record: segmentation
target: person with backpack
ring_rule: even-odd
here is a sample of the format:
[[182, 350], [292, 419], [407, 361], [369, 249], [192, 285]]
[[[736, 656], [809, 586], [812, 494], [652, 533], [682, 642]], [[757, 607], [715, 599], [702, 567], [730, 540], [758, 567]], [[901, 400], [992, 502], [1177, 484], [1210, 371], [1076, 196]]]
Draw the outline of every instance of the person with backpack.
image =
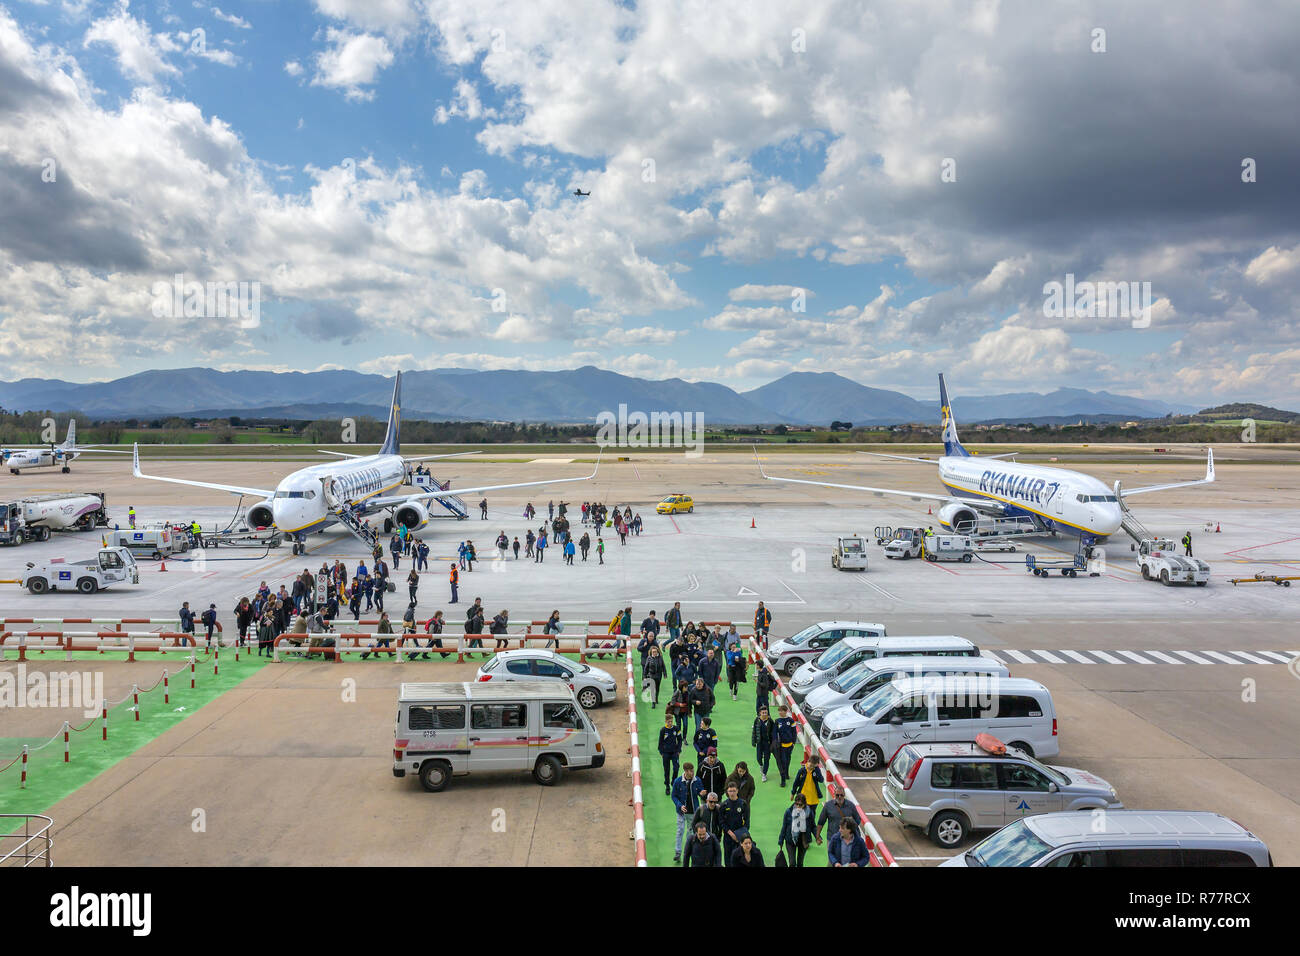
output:
[[[443, 646], [441, 638], [434, 636], [443, 633], [444, 623], [443, 612], [439, 609], [424, 625], [424, 632], [430, 636], [426, 647], [431, 650], [435, 647], [441, 649]], [[440, 651], [440, 656], [445, 659], [449, 653], [445, 651]], [[424, 660], [430, 659], [427, 651], [421, 655]]]
[[756, 677], [756, 714], [768, 708], [769, 702], [769, 695], [776, 690], [776, 681], [768, 668], [760, 660]]
[[246, 646], [248, 629], [253, 619], [252, 609], [248, 598], [243, 596], [234, 608], [234, 613], [238, 630], [238, 646]]
[[393, 629], [387, 613], [381, 612], [380, 620], [377, 630], [378, 637], [375, 644], [368, 650], [360, 655], [362, 660], [368, 659], [372, 652], [378, 660], [379, 654], [379, 648], [388, 648], [390, 658], [395, 656], [395, 652], [391, 651]]
[[201, 623], [206, 627], [206, 642], [208, 647], [211, 647], [212, 641], [212, 637], [214, 629], [220, 634], [221, 630], [221, 626], [217, 619], [216, 605], [211, 603], [209, 609], [203, 612], [201, 619]]
[[468, 639], [466, 646], [470, 648], [483, 648], [482, 639], [477, 636], [482, 633], [484, 625], [484, 612], [481, 598], [475, 598], [474, 604], [468, 610], [464, 629]]
[[503, 610], [494, 617], [489, 631], [496, 637], [494, 648], [495, 652], [508, 649], [510, 640], [506, 637], [508, 625], [508, 610]]
[[666, 712], [673, 717], [679, 734], [684, 737], [687, 727], [688, 716], [690, 712], [689, 693], [689, 686], [686, 681], [678, 682], [667, 706]]
[[563, 628], [558, 609], [552, 611], [544, 627], [543, 632], [548, 638], [545, 647], [548, 648], [554, 647], [559, 650], [558, 635], [563, 632]]
[[672, 715], [666, 715], [664, 727], [660, 729], [657, 748], [662, 760], [666, 795], [671, 795], [672, 780], [678, 775], [679, 761], [683, 743], [681, 736], [677, 729]]
[[675, 602], [673, 606], [664, 616], [664, 625], [668, 628], [670, 640], [676, 641], [681, 631], [682, 625], [680, 602]]

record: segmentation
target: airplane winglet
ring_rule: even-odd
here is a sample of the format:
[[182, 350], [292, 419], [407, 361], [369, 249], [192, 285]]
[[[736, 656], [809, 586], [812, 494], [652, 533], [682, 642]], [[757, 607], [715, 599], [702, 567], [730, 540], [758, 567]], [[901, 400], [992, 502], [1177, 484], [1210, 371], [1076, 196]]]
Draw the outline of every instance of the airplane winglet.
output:
[[140, 468], [138, 450], [138, 443], [133, 443], [133, 476], [138, 478], [143, 477]]
[[1208, 483], [1214, 482], [1215, 478], [1215, 474], [1213, 456], [1213, 451], [1212, 447], [1207, 447], [1207, 468], [1205, 481]]
[[756, 444], [751, 445], [751, 446], [757, 466], [760, 472], [760, 475], [766, 479], [772, 480], [766, 475], [757, 452]]

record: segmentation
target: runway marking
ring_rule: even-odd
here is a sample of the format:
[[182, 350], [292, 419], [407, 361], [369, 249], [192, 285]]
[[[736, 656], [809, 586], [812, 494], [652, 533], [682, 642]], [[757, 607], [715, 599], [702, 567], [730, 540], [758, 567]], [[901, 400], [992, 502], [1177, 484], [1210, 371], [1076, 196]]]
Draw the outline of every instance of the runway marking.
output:
[[1048, 651], [1040, 649], [1036, 649], [1032, 651], [1049, 663], [1060, 664], [1066, 662]]
[[1091, 650], [1090, 652], [1105, 662], [1113, 664], [1122, 664], [1126, 662], [1105, 652], [1097, 650]]
[[1036, 661], [1031, 657], [1017, 650], [1006, 649], [1002, 652], [1010, 656], [1016, 661], [1023, 663], [1035, 663]]
[[1288, 542], [1300, 540], [1300, 535], [1291, 537], [1263, 544], [1245, 547], [1225, 552], [1226, 555], [1236, 555], [1245, 551], [1254, 550]]
[[1294, 652], [1287, 654], [1270, 651], [1260, 651], [1259, 654], [1273, 658], [1282, 663], [1289, 663], [1291, 659], [1295, 656]]
[[1147, 665], [1154, 664], [1154, 661], [1148, 660], [1131, 651], [1121, 650], [1116, 652], [1135, 661], [1140, 664], [1145, 664]]
[[1243, 662], [1232, 658], [1220, 652], [1214, 651], [1202, 651], [1205, 655], [1229, 664], [1244, 666]]
[[886, 589], [868, 580], [864, 577], [861, 582], [879, 593], [894, 601], [901, 603], [908, 603]]
[[1243, 651], [1235, 650], [1230, 652], [1240, 657], [1244, 658], [1252, 663], [1271, 665], [1275, 662], [1254, 655]]
[[1061, 653], [1075, 660], [1080, 663], [1093, 664], [1097, 662], [1076, 651], [1070, 650], [1062, 650]]
[[1191, 652], [1178, 650], [1180, 651], [1175, 651], [1178, 655], [1186, 658], [1197, 664], [1208, 665], [1215, 663], [1213, 661], [1202, 658]]
[[1155, 658], [1169, 664], [1184, 666], [1185, 662], [1156, 650], [1147, 650], [1144, 652]]

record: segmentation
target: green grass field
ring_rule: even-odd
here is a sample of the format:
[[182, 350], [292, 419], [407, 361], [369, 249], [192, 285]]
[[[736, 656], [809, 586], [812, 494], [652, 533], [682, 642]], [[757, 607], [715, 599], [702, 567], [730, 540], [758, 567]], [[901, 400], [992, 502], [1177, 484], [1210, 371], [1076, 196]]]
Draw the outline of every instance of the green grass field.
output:
[[[718, 757], [730, 774], [737, 761], [744, 761], [755, 778], [756, 790], [751, 809], [751, 832], [767, 866], [773, 865], [778, 849], [777, 842], [784, 812], [792, 800], [789, 786], [781, 787], [775, 757], [771, 760], [767, 782], [763, 783], [754, 748], [750, 744], [756, 699], [752, 664], [747, 673], [750, 682], [739, 684], [737, 701], [732, 701], [725, 677], [715, 688], [716, 706], [711, 716], [718, 739]], [[647, 862], [652, 866], [673, 866], [676, 831], [676, 813], [671, 798], [665, 794], [662, 764], [657, 748], [659, 730], [664, 726], [664, 709], [670, 696], [668, 680], [661, 687], [659, 706], [655, 707], [641, 694], [638, 699], [637, 714], [646, 833]], [[699, 766], [690, 740], [694, 734], [694, 717], [687, 724], [687, 740], [681, 760]], [[814, 845], [807, 852], [805, 866], [820, 866], [826, 863], [824, 848]], [[791, 777], [796, 772], [803, 757], [802, 747], [796, 744], [791, 761]], [[637, 688], [641, 686], [639, 655], [634, 654]]]

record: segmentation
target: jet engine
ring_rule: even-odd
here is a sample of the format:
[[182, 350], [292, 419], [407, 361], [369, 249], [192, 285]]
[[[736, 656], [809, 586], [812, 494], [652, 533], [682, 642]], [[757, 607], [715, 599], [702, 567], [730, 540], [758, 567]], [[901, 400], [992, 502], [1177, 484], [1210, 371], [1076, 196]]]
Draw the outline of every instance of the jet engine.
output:
[[970, 506], [956, 502], [949, 502], [941, 507], [937, 516], [941, 525], [948, 528], [957, 533], [969, 533], [975, 530], [979, 514]]
[[409, 502], [395, 509], [393, 516], [394, 524], [405, 525], [408, 530], [414, 530], [424, 527], [429, 519], [429, 514], [426, 508], [418, 502]]
[[262, 527], [269, 528], [274, 526], [274, 519], [271, 500], [267, 499], [251, 506], [246, 511], [246, 520], [249, 526], [255, 528]]

